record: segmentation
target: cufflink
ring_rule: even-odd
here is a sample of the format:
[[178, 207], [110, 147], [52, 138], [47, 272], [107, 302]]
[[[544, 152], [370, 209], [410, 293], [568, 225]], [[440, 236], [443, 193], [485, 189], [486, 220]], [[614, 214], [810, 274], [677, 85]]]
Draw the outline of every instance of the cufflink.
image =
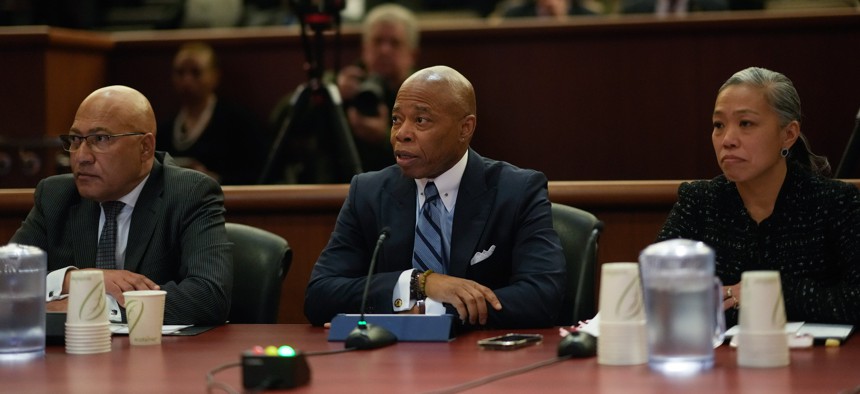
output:
[[400, 308], [403, 304], [403, 303], [402, 299], [399, 298], [394, 301], [394, 305], [396, 308]]

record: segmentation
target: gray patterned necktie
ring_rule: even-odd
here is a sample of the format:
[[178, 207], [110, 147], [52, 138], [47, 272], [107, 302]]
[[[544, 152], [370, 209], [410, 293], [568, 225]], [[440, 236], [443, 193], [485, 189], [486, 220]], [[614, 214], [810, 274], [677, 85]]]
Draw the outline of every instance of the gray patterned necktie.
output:
[[119, 201], [102, 202], [102, 207], [105, 214], [105, 222], [98, 243], [96, 261], [96, 267], [100, 269], [116, 269], [116, 257], [117, 216], [125, 204]]
[[442, 202], [434, 182], [428, 182], [424, 189], [425, 201], [418, 215], [414, 244], [413, 261], [413, 267], [421, 272], [431, 269], [435, 272], [446, 273], [447, 262], [448, 258], [444, 250], [441, 222], [443, 219]]

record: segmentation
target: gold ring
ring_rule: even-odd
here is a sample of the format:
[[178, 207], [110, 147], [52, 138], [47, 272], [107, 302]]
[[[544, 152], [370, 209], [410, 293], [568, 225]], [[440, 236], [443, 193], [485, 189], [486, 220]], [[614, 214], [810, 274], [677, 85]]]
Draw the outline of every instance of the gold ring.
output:
[[732, 299], [734, 303], [733, 308], [737, 310], [740, 308], [739, 301], [735, 296], [731, 296], [731, 300]]
[[734, 298], [733, 294], [732, 289], [731, 287], [727, 287], [726, 290], [726, 294], [723, 299]]

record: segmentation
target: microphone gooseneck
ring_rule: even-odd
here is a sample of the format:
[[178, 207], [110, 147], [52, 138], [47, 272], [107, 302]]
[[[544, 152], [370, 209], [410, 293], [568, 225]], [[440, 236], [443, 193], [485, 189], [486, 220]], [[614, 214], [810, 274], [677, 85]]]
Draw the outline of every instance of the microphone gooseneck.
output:
[[361, 315], [360, 319], [360, 323], [365, 321], [365, 309], [371, 281], [371, 277], [374, 270], [379, 250], [381, 246], [388, 236], [390, 231], [388, 227], [384, 227], [381, 231], [374, 248], [370, 263], [369, 270], [363, 293], [360, 311]]
[[361, 304], [361, 315], [356, 328], [351, 331], [345, 341], [345, 348], [354, 348], [360, 350], [372, 349], [387, 346], [396, 343], [397, 338], [393, 333], [382, 327], [369, 324], [365, 321], [365, 309], [369, 291], [372, 275], [374, 271], [377, 259], [378, 253], [383, 243], [388, 237], [390, 230], [387, 226], [381, 231], [376, 243], [370, 262]]

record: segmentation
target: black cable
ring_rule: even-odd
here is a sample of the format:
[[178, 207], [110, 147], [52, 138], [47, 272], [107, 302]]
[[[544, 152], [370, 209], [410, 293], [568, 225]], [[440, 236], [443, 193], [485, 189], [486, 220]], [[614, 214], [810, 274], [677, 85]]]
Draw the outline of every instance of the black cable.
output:
[[540, 368], [570, 359], [573, 356], [564, 356], [542, 361], [514, 369], [505, 371], [468, 382], [439, 390], [428, 392], [428, 394], [440, 394], [457, 393], [483, 385], [492, 382]]
[[344, 349], [339, 349], [323, 351], [311, 352], [304, 353], [306, 357], [317, 356], [322, 356], [347, 352], [357, 350], [356, 348], [346, 348]]
[[[440, 394], [457, 393], [499, 380], [520, 374], [557, 363], [571, 358], [571, 356], [565, 356], [546, 360], [531, 364], [518, 368], [501, 372], [458, 385], [439, 390], [428, 392], [428, 394]], [[206, 374], [207, 388], [207, 393], [213, 393], [213, 389], [220, 389], [229, 394], [241, 394], [228, 384], [214, 380], [214, 374], [223, 370], [234, 367], [240, 366], [242, 362], [232, 362], [223, 364], [212, 369]], [[306, 357], [331, 355], [357, 350], [354, 348], [346, 348], [332, 350], [304, 353]]]
[[235, 390], [229, 385], [215, 380], [214, 375], [216, 373], [229, 368], [240, 366], [242, 362], [232, 362], [230, 363], [226, 363], [216, 367], [207, 372], [206, 376], [207, 388], [207, 393], [212, 393], [214, 388], [220, 389], [230, 394], [239, 394], [239, 392]]

